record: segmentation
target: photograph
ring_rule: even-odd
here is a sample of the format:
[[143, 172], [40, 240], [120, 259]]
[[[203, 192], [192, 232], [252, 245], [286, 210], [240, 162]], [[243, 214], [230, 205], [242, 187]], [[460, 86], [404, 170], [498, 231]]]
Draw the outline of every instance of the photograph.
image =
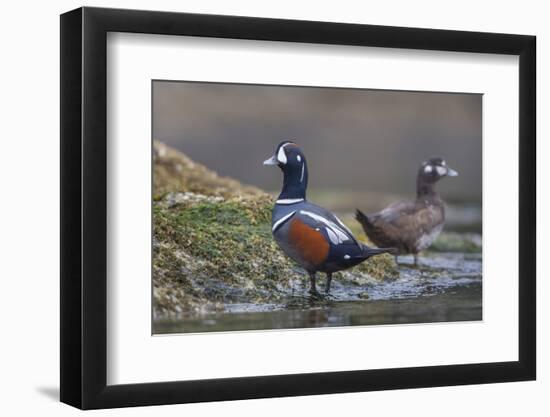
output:
[[[344, 18], [335, 12], [316, 14], [295, 4], [290, 14], [257, 13], [253, 10], [150, 10], [83, 6], [64, 11], [60, 17], [57, 63], [49, 67], [58, 82], [36, 84], [37, 88], [59, 87], [60, 106], [46, 106], [60, 132], [56, 155], [34, 152], [58, 170], [59, 193], [52, 193], [59, 230], [46, 236], [60, 240], [59, 255], [50, 259], [59, 272], [58, 285], [41, 281], [44, 291], [33, 291], [51, 304], [50, 326], [22, 326], [36, 340], [52, 335], [51, 352], [36, 358], [43, 380], [14, 368], [12, 374], [37, 384], [36, 398], [50, 396], [57, 382], [60, 403], [80, 410], [130, 407], [137, 412], [157, 405], [173, 414], [187, 408], [233, 404], [241, 415], [265, 413], [265, 403], [292, 403], [286, 412], [319, 409], [330, 415], [357, 406], [386, 413], [389, 395], [405, 414], [414, 408], [430, 415], [441, 412], [457, 389], [474, 396], [453, 409], [457, 415], [471, 414], [468, 404], [490, 413], [496, 403], [507, 412], [515, 406], [535, 412], [542, 402], [536, 343], [540, 340], [537, 295], [540, 183], [537, 138], [537, 55], [543, 18], [520, 27], [508, 21], [496, 26], [490, 10], [476, 10], [483, 23], [471, 19], [471, 11], [451, 14], [452, 21], [431, 20], [415, 5], [404, 26], [390, 11], [382, 21], [368, 10], [363, 20], [360, 9]], [[47, 126], [27, 111], [18, 126]], [[17, 230], [34, 219], [45, 226], [44, 216], [30, 215], [25, 222], [12, 222]], [[17, 246], [29, 257], [28, 232]], [[36, 211], [36, 204], [15, 204], [19, 210]], [[502, 402], [520, 392], [527, 401]], [[338, 404], [332, 408], [318, 403], [325, 397]], [[434, 404], [430, 388], [440, 391]], [[44, 187], [22, 187], [39, 193]], [[516, 9], [508, 18], [522, 18]]]
[[476, 321], [482, 320], [482, 94], [323, 87], [241, 84], [170, 80], [152, 80], [152, 321], [153, 334], [164, 334]]

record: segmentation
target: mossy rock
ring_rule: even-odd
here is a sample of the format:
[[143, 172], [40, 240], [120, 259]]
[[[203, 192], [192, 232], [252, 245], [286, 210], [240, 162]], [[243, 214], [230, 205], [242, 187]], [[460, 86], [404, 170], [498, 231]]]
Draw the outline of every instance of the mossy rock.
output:
[[473, 253], [482, 253], [482, 240], [480, 235], [471, 233], [466, 233], [442, 232], [428, 250], [435, 252], [450, 252]]
[[220, 196], [226, 198], [245, 196], [259, 196], [266, 194], [254, 186], [244, 185], [234, 179], [220, 176], [215, 172], [201, 164], [194, 161], [182, 153], [158, 141], [154, 141], [153, 148], [153, 195], [155, 200], [159, 200], [166, 194], [170, 192], [190, 192], [210, 196]]
[[[154, 228], [153, 259], [153, 281], [154, 313], [157, 318], [223, 310], [224, 303], [287, 303], [290, 294], [307, 283], [307, 275], [279, 249], [271, 235], [271, 212], [274, 200], [265, 194], [225, 198], [189, 193], [169, 193], [153, 204]], [[351, 270], [338, 273], [335, 278], [359, 285], [369, 281], [396, 277], [398, 273], [392, 256], [382, 254], [363, 263]]]

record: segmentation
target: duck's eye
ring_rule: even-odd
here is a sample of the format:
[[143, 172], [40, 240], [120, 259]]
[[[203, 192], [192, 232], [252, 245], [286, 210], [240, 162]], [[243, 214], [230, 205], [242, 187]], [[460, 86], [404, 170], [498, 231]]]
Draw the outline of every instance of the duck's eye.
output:
[[297, 155], [297, 161], [300, 162], [301, 162], [301, 156], [299, 155]]
[[431, 165], [427, 165], [426, 167], [425, 165], [424, 172], [427, 173], [431, 173], [433, 168], [432, 167]]

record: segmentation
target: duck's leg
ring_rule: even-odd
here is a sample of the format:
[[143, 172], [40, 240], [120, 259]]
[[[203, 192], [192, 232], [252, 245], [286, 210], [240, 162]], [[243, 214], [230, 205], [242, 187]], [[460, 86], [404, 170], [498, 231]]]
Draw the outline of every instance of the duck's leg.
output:
[[399, 265], [398, 259], [398, 255], [394, 255], [394, 259], [396, 264]]
[[325, 293], [328, 294], [329, 294], [330, 290], [332, 277], [332, 274], [333, 273], [329, 272], [327, 274], [327, 279], [325, 289]]
[[418, 266], [418, 256], [417, 254], [413, 254], [414, 262], [414, 266]]
[[310, 281], [310, 288], [309, 293], [314, 296], [318, 296], [319, 294], [316, 288], [316, 274], [315, 272], [311, 272], [309, 273]]

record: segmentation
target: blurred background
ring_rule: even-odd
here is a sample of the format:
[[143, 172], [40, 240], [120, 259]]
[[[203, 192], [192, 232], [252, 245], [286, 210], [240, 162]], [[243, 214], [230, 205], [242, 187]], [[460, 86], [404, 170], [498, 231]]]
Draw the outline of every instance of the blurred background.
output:
[[262, 161], [272, 155], [278, 143], [284, 140], [292, 140], [301, 146], [306, 156], [310, 173], [308, 198], [340, 213], [350, 213], [357, 207], [367, 211], [377, 211], [398, 198], [414, 197], [417, 171], [422, 161], [433, 156], [442, 156], [461, 175], [439, 182], [438, 189], [449, 206], [448, 226], [457, 230], [481, 231], [482, 171], [482, 95], [467, 94], [305, 87], [188, 82], [153, 81], [153, 138], [173, 147], [222, 175], [232, 177], [244, 183], [257, 186], [276, 195], [280, 191], [282, 176], [278, 170], [262, 166]]

